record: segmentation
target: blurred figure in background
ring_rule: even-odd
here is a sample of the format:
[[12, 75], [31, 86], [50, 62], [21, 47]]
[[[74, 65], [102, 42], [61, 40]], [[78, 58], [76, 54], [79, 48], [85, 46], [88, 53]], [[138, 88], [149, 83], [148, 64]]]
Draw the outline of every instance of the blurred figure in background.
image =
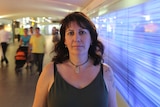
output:
[[29, 28], [29, 34], [31, 37], [34, 33], [34, 30], [32, 26]]
[[29, 45], [29, 41], [31, 36], [28, 34], [28, 29], [26, 27], [24, 30], [24, 35], [21, 36], [20, 41], [20, 46], [23, 46], [28, 47]]
[[29, 59], [28, 58], [28, 51], [30, 38], [31, 37], [28, 33], [28, 29], [26, 27], [24, 30], [24, 35], [21, 36], [20, 41], [20, 47], [23, 47], [23, 49], [25, 52], [26, 56], [28, 60], [27, 61], [27, 66], [26, 67], [28, 68]]
[[55, 45], [59, 40], [59, 36], [58, 29], [55, 27], [54, 26], [52, 30], [52, 34], [53, 38], [52, 36], [52, 41]]
[[[31, 36], [34, 35], [34, 28], [31, 26], [29, 29], [29, 33], [27, 33]], [[32, 53], [28, 54], [29, 56], [28, 55], [29, 62], [32, 62], [33, 58], [33, 57]], [[31, 49], [27, 51], [30, 51], [31, 53], [32, 49], [31, 47], [28, 49]]]
[[15, 29], [15, 38], [16, 36], [18, 43], [20, 40], [20, 33], [19, 35], [20, 32], [18, 27], [16, 28]]
[[29, 44], [30, 44], [29, 48], [29, 52], [31, 49], [31, 52], [29, 53], [31, 53], [33, 58], [32, 65], [33, 67], [33, 64], [36, 64], [38, 68], [39, 76], [41, 74], [42, 70], [43, 63], [43, 59], [45, 51], [45, 40], [44, 36], [40, 34], [40, 29], [41, 28], [37, 27], [35, 29], [35, 34], [31, 36]]
[[10, 39], [11, 39], [11, 34], [5, 30], [4, 29], [4, 25], [0, 25], [0, 41], [2, 49], [1, 63], [2, 65], [4, 60], [5, 61], [7, 65], [9, 63], [7, 57], [6, 58], [6, 53]]

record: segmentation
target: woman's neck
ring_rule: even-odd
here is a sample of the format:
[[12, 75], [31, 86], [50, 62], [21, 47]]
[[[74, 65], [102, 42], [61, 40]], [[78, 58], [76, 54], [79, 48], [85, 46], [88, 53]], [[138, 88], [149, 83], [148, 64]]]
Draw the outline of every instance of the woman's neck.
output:
[[83, 57], [78, 56], [72, 57], [74, 56], [70, 57], [72, 56], [69, 57], [69, 61], [75, 65], [80, 65], [87, 61], [89, 59], [88, 55], [86, 56], [81, 56]]
[[87, 56], [85, 57], [71, 57], [69, 58], [69, 62], [70, 62], [73, 67], [74, 65], [74, 70], [76, 74], [77, 72], [77, 74], [81, 71], [80, 68], [88, 63], [89, 59], [89, 57]]

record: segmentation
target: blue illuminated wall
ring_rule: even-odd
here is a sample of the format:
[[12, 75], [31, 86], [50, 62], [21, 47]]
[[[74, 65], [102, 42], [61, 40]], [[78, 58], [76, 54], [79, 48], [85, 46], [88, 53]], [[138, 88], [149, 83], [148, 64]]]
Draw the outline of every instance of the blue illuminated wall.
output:
[[100, 37], [99, 38], [105, 45], [105, 53], [104, 58], [106, 63], [110, 65], [115, 73], [117, 88], [131, 107], [156, 107], [160, 106], [160, 0], [155, 0], [147, 3], [128, 8], [111, 13], [92, 19], [96, 26]]

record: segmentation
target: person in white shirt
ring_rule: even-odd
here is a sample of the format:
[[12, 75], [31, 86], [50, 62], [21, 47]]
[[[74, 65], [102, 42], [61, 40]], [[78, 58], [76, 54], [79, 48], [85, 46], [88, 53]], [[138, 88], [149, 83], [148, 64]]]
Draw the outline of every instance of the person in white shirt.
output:
[[4, 25], [0, 25], [0, 41], [2, 49], [1, 63], [3, 64], [3, 61], [7, 62], [5, 63], [8, 64], [8, 60], [6, 56], [6, 52], [8, 47], [8, 44], [11, 38], [11, 36], [9, 32], [4, 30]]
[[34, 33], [34, 28], [31, 26], [29, 29], [29, 33], [28, 33], [31, 37]]

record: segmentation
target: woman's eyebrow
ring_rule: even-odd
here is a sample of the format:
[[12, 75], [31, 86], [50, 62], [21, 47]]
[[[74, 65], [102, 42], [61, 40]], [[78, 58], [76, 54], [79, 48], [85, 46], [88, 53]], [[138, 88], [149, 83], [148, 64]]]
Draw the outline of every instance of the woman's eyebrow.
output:
[[68, 29], [65, 30], [68, 31], [72, 31], [74, 30]]

